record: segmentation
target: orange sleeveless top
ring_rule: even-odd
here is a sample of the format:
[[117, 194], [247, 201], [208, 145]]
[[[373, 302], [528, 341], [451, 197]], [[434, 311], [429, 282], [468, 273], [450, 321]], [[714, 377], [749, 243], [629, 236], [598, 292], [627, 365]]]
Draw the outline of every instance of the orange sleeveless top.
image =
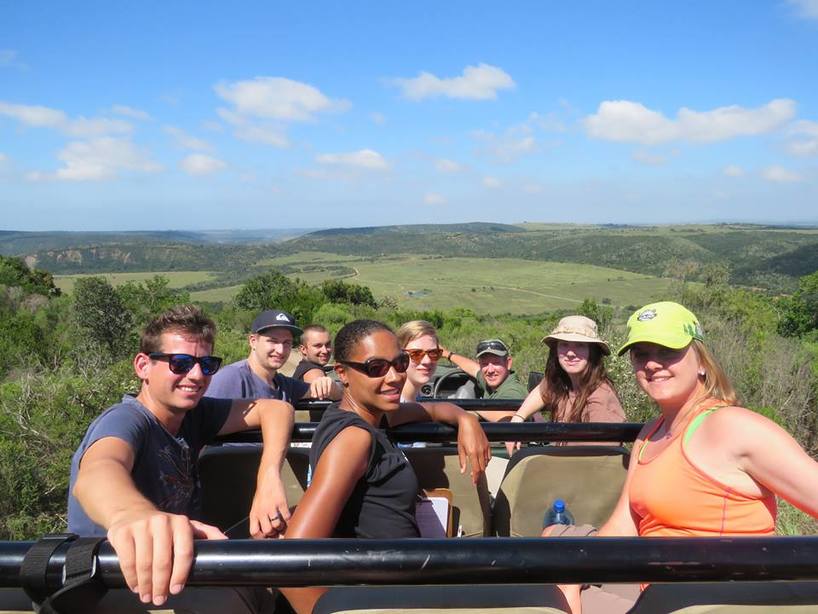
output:
[[637, 451], [637, 465], [630, 484], [629, 493], [631, 509], [637, 523], [638, 535], [643, 536], [678, 537], [683, 536], [714, 537], [728, 535], [770, 535], [774, 533], [777, 508], [774, 495], [760, 496], [739, 492], [709, 476], [691, 462], [684, 449], [685, 434], [696, 416], [713, 407], [714, 403], [707, 403], [692, 412], [678, 436], [657, 456], [644, 462], [640, 457], [649, 439], [664, 422], [660, 420]]

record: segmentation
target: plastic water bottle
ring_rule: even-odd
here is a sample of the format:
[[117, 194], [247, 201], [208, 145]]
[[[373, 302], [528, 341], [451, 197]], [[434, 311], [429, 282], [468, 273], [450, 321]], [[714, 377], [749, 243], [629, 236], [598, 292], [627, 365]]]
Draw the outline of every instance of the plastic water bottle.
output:
[[560, 524], [565, 525], [574, 525], [574, 519], [571, 513], [566, 508], [564, 500], [560, 499], [556, 499], [549, 510], [545, 514], [543, 522], [543, 527]]

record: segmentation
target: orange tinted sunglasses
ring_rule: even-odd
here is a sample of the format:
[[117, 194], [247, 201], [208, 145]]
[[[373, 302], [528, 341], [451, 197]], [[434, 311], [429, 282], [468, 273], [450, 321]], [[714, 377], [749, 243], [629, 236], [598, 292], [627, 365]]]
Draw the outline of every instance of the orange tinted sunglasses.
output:
[[429, 350], [417, 349], [405, 349], [405, 351], [409, 356], [413, 363], [418, 364], [422, 361], [424, 356], [428, 355], [430, 359], [434, 362], [438, 361], [442, 357], [443, 353], [439, 348]]

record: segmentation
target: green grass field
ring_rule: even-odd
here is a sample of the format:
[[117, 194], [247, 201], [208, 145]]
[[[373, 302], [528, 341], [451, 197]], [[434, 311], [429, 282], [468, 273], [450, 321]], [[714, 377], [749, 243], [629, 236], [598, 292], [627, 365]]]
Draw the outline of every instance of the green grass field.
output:
[[[215, 277], [214, 272], [202, 271], [172, 271], [170, 272], [147, 272], [113, 273], [99, 274], [104, 277], [114, 286], [120, 285], [130, 281], [135, 281], [139, 282], [150, 279], [157, 275], [161, 275], [169, 279], [169, 287], [180, 288], [191, 284], [209, 280]], [[70, 293], [77, 278], [89, 275], [55, 275], [54, 280], [57, 287], [64, 292]]]
[[[514, 259], [448, 258], [398, 255], [376, 260], [337, 256], [325, 253], [304, 253], [265, 261], [268, 266], [282, 264], [311, 266], [319, 263], [336, 264], [342, 262], [357, 273], [343, 279], [370, 287], [376, 297], [392, 296], [403, 308], [432, 309], [470, 308], [479, 313], [538, 313], [545, 310], [570, 308], [579, 304], [584, 298], [605, 299], [616, 305], [642, 304], [661, 297], [670, 284], [670, 280], [589, 265], [539, 262]], [[241, 286], [232, 286], [193, 293], [192, 300], [211, 302], [229, 300]], [[330, 271], [318, 270], [291, 274], [312, 284], [334, 277]]]

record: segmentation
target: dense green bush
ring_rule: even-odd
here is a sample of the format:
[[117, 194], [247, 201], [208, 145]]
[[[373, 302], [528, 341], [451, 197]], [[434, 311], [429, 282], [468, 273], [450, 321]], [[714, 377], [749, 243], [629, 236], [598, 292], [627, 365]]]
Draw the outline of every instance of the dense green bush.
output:
[[70, 460], [90, 421], [105, 408], [119, 400], [125, 391], [139, 391], [128, 360], [109, 365], [87, 363], [86, 368], [66, 367], [56, 371], [24, 374], [13, 381], [0, 385], [0, 523], [0, 539], [27, 539], [49, 532], [64, 532]]
[[[189, 300], [186, 292], [171, 289], [163, 276], [114, 288], [102, 278], [78, 279], [74, 295], [65, 298], [46, 291], [51, 278], [35, 273], [28, 277], [17, 264], [5, 263], [6, 286], [0, 285], [0, 539], [21, 539], [64, 528], [69, 461], [90, 420], [126, 392], [139, 390], [131, 365], [140, 326], [171, 305]], [[715, 265], [695, 273], [705, 283], [689, 284], [690, 270], [677, 264], [678, 281], [666, 299], [678, 300], [696, 312], [705, 328], [707, 342], [736, 385], [742, 403], [786, 427], [812, 455], [818, 454], [818, 331], [814, 319], [818, 273], [803, 278], [793, 298], [773, 299], [752, 291], [736, 289], [726, 285], [727, 271]], [[421, 311], [398, 310], [394, 301], [374, 299], [366, 288], [336, 281], [321, 288], [271, 272], [248, 280], [234, 302], [211, 309], [219, 330], [216, 352], [230, 362], [246, 357], [249, 326], [260, 309], [282, 308], [294, 313], [300, 324], [322, 323], [334, 334], [344, 323], [360, 317], [378, 318], [395, 327], [411, 319], [425, 319], [437, 326], [442, 344], [455, 351], [470, 356], [481, 339], [500, 337], [510, 345], [517, 374], [526, 383], [530, 371], [543, 371], [547, 350], [541, 340], [568, 310], [524, 316], [478, 314], [468, 309]], [[590, 297], [572, 312], [594, 317], [613, 351], [606, 363], [630, 421], [642, 422], [658, 413], [636, 384], [628, 358], [614, 355], [625, 339], [625, 323], [632, 310], [616, 308]], [[815, 521], [784, 505], [780, 531], [816, 533]]]

